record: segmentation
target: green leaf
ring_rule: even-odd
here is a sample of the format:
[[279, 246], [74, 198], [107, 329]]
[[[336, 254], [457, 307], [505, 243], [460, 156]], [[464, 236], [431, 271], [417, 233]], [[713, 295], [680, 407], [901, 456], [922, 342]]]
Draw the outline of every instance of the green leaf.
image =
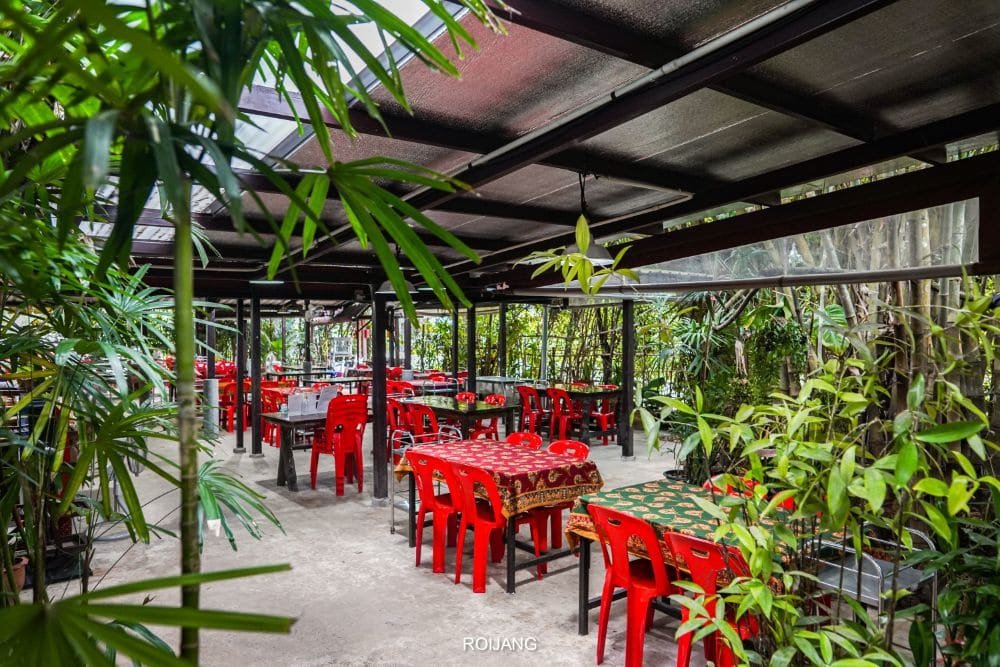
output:
[[935, 478], [925, 477], [917, 482], [913, 487], [915, 491], [938, 497], [947, 497], [949, 486], [943, 481]]
[[835, 521], [841, 521], [846, 515], [849, 508], [847, 494], [847, 486], [839, 468], [830, 468], [827, 487], [827, 503]]
[[941, 511], [933, 505], [925, 501], [921, 501], [921, 505], [924, 510], [925, 517], [932, 529], [950, 545], [954, 543], [953, 535], [951, 527], [947, 519]]
[[107, 176], [112, 144], [119, 115], [118, 110], [109, 110], [100, 113], [88, 119], [85, 130], [83, 156], [83, 185], [89, 191], [93, 191], [102, 184]]
[[576, 242], [580, 253], [585, 255], [591, 243], [591, 236], [588, 222], [585, 216], [581, 214], [576, 223], [575, 232]]
[[887, 487], [883, 474], [878, 470], [874, 468], [866, 468], [864, 472], [866, 495], [869, 505], [873, 512], [879, 512], [885, 500]]
[[899, 486], [905, 486], [917, 470], [919, 455], [916, 444], [907, 438], [901, 446], [898, 453], [896, 468], [896, 481]]
[[914, 411], [918, 410], [923, 401], [924, 397], [926, 382], [923, 373], [918, 373], [911, 383], [907, 393], [907, 406], [910, 411]]
[[914, 434], [914, 438], [923, 442], [938, 444], [957, 442], [977, 434], [985, 428], [985, 424], [978, 421], [963, 421], [961, 422], [951, 422], [939, 425], [918, 433]]
[[947, 495], [947, 506], [948, 512], [951, 516], [955, 516], [962, 512], [969, 512], [968, 502], [971, 498], [975, 491], [976, 487], [970, 484], [970, 480], [963, 477], [956, 477], [952, 482]]

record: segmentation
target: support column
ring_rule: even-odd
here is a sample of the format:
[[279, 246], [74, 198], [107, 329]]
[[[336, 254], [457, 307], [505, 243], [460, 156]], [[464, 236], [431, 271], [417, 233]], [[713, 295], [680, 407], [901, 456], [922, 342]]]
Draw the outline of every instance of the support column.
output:
[[622, 391], [618, 407], [618, 440], [621, 447], [623, 460], [634, 460], [633, 443], [633, 436], [630, 417], [634, 399], [635, 372], [634, 367], [636, 346], [635, 341], [634, 310], [634, 302], [630, 300], [622, 300], [622, 360], [621, 387]]
[[477, 318], [475, 305], [473, 303], [467, 310], [467, 355], [466, 359], [467, 363], [468, 376], [466, 390], [468, 391], [477, 392], [476, 383], [477, 366], [476, 341]]
[[459, 316], [457, 306], [452, 313], [452, 351], [451, 349], [452, 375], [456, 382], [458, 381], [459, 361], [459, 342], [458, 338], [459, 322]]
[[215, 351], [217, 342], [216, 333], [216, 308], [208, 308], [207, 317], [208, 322], [206, 326], [207, 360], [206, 377], [211, 380], [216, 378], [216, 353]]
[[281, 345], [280, 352], [280, 362], [283, 368], [286, 362], [286, 319], [283, 315], [280, 319], [280, 341]]
[[389, 335], [388, 341], [389, 349], [388, 356], [390, 366], [399, 366], [398, 360], [399, 356], [398, 347], [398, 333], [395, 309], [387, 309], [386, 321]]
[[372, 311], [372, 387], [371, 391], [373, 416], [372, 439], [372, 454], [374, 485], [373, 505], [384, 505], [388, 496], [388, 464], [386, 430], [386, 348], [387, 299], [389, 295], [375, 293]]
[[[307, 319], [304, 320], [304, 350], [303, 371], [306, 373], [312, 373], [312, 323]], [[308, 313], [309, 305], [308, 299], [305, 303], [305, 309]], [[302, 381], [305, 381], [305, 376]]]
[[507, 304], [502, 302], [499, 306], [499, 311], [498, 324], [499, 328], [498, 333], [498, 374], [501, 376], [507, 376], [507, 314]]
[[244, 432], [245, 426], [244, 415], [245, 394], [243, 390], [246, 366], [246, 331], [244, 307], [244, 299], [237, 299], [237, 308], [235, 341], [236, 387], [235, 395], [236, 411], [235, 418], [236, 442], [234, 453], [245, 453]]
[[539, 380], [543, 382], [548, 381], [548, 347], [549, 325], [549, 306], [543, 305], [542, 330], [540, 361]]
[[412, 369], [412, 326], [409, 318], [404, 316], [403, 321], [403, 367], [406, 369]]
[[252, 429], [251, 458], [258, 458], [263, 457], [262, 449], [261, 406], [261, 324], [260, 297], [254, 294], [251, 299], [250, 363], [251, 367], [251, 425]]

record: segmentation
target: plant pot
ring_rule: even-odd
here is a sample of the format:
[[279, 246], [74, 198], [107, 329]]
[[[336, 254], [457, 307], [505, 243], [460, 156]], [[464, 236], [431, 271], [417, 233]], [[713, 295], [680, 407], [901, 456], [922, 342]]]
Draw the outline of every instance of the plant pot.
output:
[[[13, 566], [13, 570], [16, 593], [20, 593], [25, 583], [26, 575], [26, 568], [28, 563], [28, 559], [22, 556], [14, 559]], [[6, 570], [0, 570], [0, 590], [7, 591], [8, 581]]]
[[680, 468], [673, 469], [668, 469], [663, 471], [663, 475], [665, 479], [676, 481], [686, 481], [686, 474], [684, 470]]

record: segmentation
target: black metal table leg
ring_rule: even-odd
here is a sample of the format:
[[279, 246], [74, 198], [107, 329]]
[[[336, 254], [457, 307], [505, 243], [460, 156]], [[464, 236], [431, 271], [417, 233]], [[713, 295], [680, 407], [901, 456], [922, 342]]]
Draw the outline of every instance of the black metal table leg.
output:
[[[281, 484], [281, 471], [284, 471], [284, 480], [289, 491], [297, 492], [297, 476], [294, 459], [293, 451], [295, 432], [294, 426], [290, 425], [281, 425], [281, 441], [279, 455], [279, 484]], [[284, 453], [284, 464], [281, 463], [281, 454]]]
[[408, 541], [411, 548], [415, 548], [416, 544], [416, 493], [415, 476], [412, 471], [407, 473], [408, 481], [408, 511], [409, 533]]
[[512, 516], [508, 521], [507, 525], [506, 546], [506, 566], [507, 572], [506, 591], [510, 594], [515, 592], [515, 563], [516, 541], [516, 522]]
[[588, 445], [589, 447], [589, 430], [588, 426], [590, 415], [593, 410], [593, 399], [588, 397], [582, 400], [583, 410], [582, 419], [580, 429], [580, 441]]
[[514, 432], [514, 410], [509, 410], [505, 412], [504, 423], [506, 435]]
[[591, 540], [583, 538], [581, 538], [579, 544], [579, 588], [578, 611], [578, 635], [587, 635], [589, 631], [589, 595], [590, 573], [591, 547]]

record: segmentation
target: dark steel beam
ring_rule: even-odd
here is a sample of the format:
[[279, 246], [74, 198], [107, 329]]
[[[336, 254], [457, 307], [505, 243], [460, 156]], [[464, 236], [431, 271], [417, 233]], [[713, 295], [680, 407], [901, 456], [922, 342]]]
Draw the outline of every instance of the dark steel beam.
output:
[[251, 297], [250, 368], [251, 366], [251, 414], [252, 436], [250, 458], [263, 458], [262, 445], [262, 423], [261, 416], [262, 412], [261, 389], [261, 312], [260, 295], [255, 293]]
[[[663, 221], [750, 199], [755, 195], [776, 191], [799, 184], [836, 175], [991, 131], [1000, 128], [1000, 104], [994, 104], [873, 141], [764, 173], [727, 186], [696, 194], [691, 199], [609, 219], [592, 221], [591, 229], [597, 237], [630, 232], [650, 233], [659, 232]], [[453, 276], [474, 269], [478, 270], [523, 258], [532, 251], [552, 248], [573, 242], [573, 233], [566, 233], [535, 242], [525, 243], [484, 257], [482, 263], [457, 262], [446, 266]], [[951, 166], [943, 165], [934, 169]]]
[[634, 301], [625, 299], [622, 303], [622, 359], [621, 386], [622, 392], [617, 406], [618, 410], [618, 428], [617, 439], [622, 451], [622, 459], [630, 460], [634, 458], [633, 445], [632, 418], [632, 407], [634, 403], [636, 342], [634, 316]]
[[386, 384], [386, 346], [387, 300], [389, 295], [375, 293], [372, 314], [372, 382], [371, 386], [373, 419], [372, 438], [372, 454], [374, 483], [373, 502], [377, 504], [388, 497], [388, 464], [386, 434], [386, 415], [387, 407]]
[[466, 391], [476, 392], [477, 360], [476, 348], [477, 326], [477, 316], [475, 304], [466, 309], [466, 353], [467, 383], [465, 387]]
[[[990, 153], [976, 157], [810, 198], [716, 222], [675, 230], [634, 242], [620, 265], [634, 268], [799, 234], [807, 233], [980, 196], [990, 197], [1000, 176], [1000, 153]], [[555, 282], [553, 274], [533, 281], [527, 271], [519, 271], [518, 275], [507, 278], [514, 289]]]
[[235, 334], [236, 368], [235, 378], [236, 382], [235, 396], [236, 410], [235, 418], [236, 438], [234, 453], [245, 453], [244, 432], [246, 426], [244, 414], [245, 394], [243, 390], [246, 366], [246, 328], [244, 302], [242, 298], [237, 300], [236, 311], [236, 330]]
[[493, 218], [514, 220], [559, 226], [575, 227], [576, 221], [580, 214], [579, 210], [569, 210], [526, 204], [517, 204], [471, 196], [457, 198], [443, 203], [434, 210]]
[[[663, 43], [620, 24], [610, 28], [607, 21], [577, 9], [570, 13], [565, 6], [551, 0], [517, 0], [515, 10], [505, 10], [497, 0], [489, 0], [489, 4], [504, 18], [512, 23], [652, 69], [656, 69], [671, 59], [682, 55], [684, 50], [677, 45]], [[739, 74], [710, 86], [714, 90], [785, 115], [790, 116], [862, 141], [869, 141], [877, 136], [879, 129], [877, 122], [844, 105], [785, 89], [747, 74]]]

